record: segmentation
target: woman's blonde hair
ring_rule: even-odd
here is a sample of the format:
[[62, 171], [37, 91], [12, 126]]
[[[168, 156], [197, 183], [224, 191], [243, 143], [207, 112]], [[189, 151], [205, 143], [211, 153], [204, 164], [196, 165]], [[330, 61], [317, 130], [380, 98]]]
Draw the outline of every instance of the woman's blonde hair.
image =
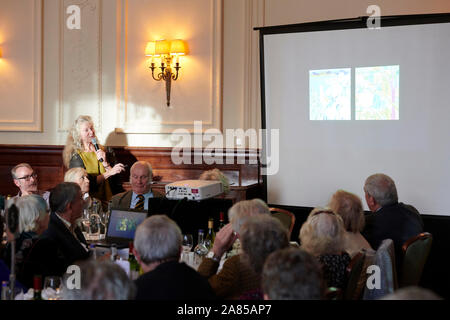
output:
[[363, 230], [365, 223], [365, 218], [361, 199], [356, 195], [352, 193], [342, 190], [338, 190], [332, 197], [328, 206], [329, 208], [342, 217], [344, 224], [345, 230], [354, 233], [360, 232]]
[[87, 175], [87, 171], [84, 168], [78, 167], [74, 168], [72, 168], [67, 171], [64, 176], [64, 182], [73, 182], [79, 184], [79, 179], [78, 181], [79, 176]]
[[72, 157], [75, 153], [83, 151], [83, 147], [80, 135], [80, 128], [81, 124], [88, 122], [90, 124], [94, 127], [94, 124], [91, 117], [86, 115], [81, 115], [77, 117], [77, 118], [69, 131], [65, 147], [63, 151], [63, 162], [67, 169], [69, 167], [70, 161]]
[[228, 178], [218, 169], [216, 168], [211, 170], [205, 171], [200, 175], [199, 180], [214, 180], [219, 181], [222, 183], [224, 192], [226, 194], [228, 193], [230, 188]]
[[342, 218], [329, 209], [319, 208], [315, 208], [310, 213], [306, 221], [302, 226], [300, 231], [299, 238], [301, 244], [301, 248], [313, 255], [318, 256], [328, 254], [340, 254], [344, 248], [344, 234], [345, 230]]

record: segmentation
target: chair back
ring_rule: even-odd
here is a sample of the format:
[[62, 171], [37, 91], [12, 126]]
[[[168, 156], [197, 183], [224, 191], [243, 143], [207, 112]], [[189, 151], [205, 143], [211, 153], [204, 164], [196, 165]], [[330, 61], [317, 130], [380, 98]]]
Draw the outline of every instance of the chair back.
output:
[[433, 238], [431, 233], [425, 232], [411, 238], [404, 243], [402, 247], [403, 259], [401, 272], [399, 284], [399, 287], [414, 286], [418, 286], [419, 282], [421, 278], [423, 269], [426, 262], [431, 249], [432, 241]]
[[353, 257], [346, 269], [347, 275], [347, 285], [344, 291], [343, 298], [346, 300], [357, 300], [361, 299], [363, 291], [363, 287], [360, 286], [361, 278], [363, 278], [363, 283], [365, 286], [366, 273], [363, 269], [365, 257], [366, 255], [365, 251], [360, 251]]
[[289, 233], [289, 238], [290, 238], [295, 222], [295, 215], [291, 212], [287, 210], [279, 208], [270, 208], [270, 211], [273, 217], [277, 218], [282, 224], [284, 226], [288, 229]]
[[384, 239], [369, 263], [371, 263], [365, 270], [367, 277], [363, 298], [365, 300], [376, 300], [386, 295], [394, 292], [397, 288], [397, 278], [395, 264], [395, 251], [392, 239]]

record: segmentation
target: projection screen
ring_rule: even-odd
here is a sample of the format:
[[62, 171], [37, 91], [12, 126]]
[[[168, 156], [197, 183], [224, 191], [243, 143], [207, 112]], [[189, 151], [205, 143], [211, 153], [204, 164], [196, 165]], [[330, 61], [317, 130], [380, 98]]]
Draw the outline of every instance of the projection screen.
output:
[[261, 72], [262, 126], [269, 133], [279, 129], [279, 141], [265, 139], [263, 149], [266, 162], [278, 162], [278, 170], [264, 177], [268, 204], [308, 207], [325, 206], [334, 192], [340, 188], [359, 195], [367, 209], [364, 198], [363, 185], [366, 178], [373, 173], [385, 173], [393, 178], [397, 186], [399, 201], [414, 205], [422, 214], [450, 215], [447, 199], [450, 193], [450, 123], [450, 14], [382, 17], [380, 29], [368, 29], [365, 18], [260, 28]]

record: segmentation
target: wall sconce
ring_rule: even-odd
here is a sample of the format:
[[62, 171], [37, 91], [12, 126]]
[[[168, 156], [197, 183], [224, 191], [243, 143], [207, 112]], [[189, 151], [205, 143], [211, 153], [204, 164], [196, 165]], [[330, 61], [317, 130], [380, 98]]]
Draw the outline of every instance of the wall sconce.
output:
[[[152, 58], [151, 64], [152, 76], [154, 80], [159, 81], [164, 80], [166, 85], [167, 106], [170, 107], [170, 102], [171, 80], [176, 81], [178, 78], [180, 66], [179, 61], [179, 56], [187, 54], [188, 50], [187, 43], [182, 40], [177, 39], [175, 40], [161, 40], [148, 42], [145, 51], [145, 55]], [[156, 68], [153, 61], [155, 57], [161, 59], [161, 63], [160, 67], [161, 71], [156, 77], [154, 72]], [[175, 73], [172, 72], [172, 60], [176, 55], [175, 69]]]
[[2, 58], [2, 50], [0, 46], [0, 58]]

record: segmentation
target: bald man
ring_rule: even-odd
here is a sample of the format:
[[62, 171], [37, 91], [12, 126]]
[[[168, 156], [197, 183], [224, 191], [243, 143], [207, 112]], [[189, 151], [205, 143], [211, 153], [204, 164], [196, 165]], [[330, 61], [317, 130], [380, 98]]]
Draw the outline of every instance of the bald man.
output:
[[112, 197], [111, 207], [115, 209], [126, 210], [131, 209], [143, 211], [148, 209], [148, 198], [165, 196], [156, 191], [152, 191], [151, 186], [152, 178], [153, 178], [151, 165], [145, 161], [137, 161], [132, 166], [130, 170], [130, 178], [131, 190], [116, 195]]

